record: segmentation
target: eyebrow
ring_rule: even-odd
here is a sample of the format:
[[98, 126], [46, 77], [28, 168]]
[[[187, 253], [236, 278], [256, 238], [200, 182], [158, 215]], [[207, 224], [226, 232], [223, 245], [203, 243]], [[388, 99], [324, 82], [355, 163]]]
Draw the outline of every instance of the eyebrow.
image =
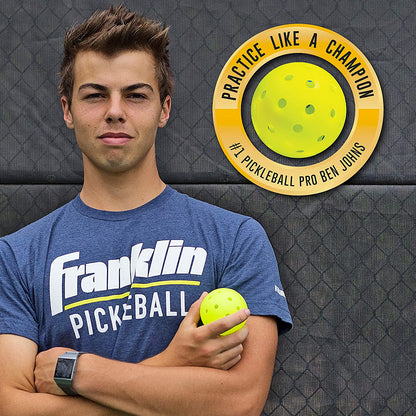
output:
[[[153, 92], [153, 89], [151, 85], [146, 83], [137, 83], [122, 88], [122, 92], [130, 92], [139, 89], [148, 89]], [[82, 85], [81, 85], [78, 90], [79, 91], [90, 88], [100, 91], [106, 91], [109, 89], [108, 88], [100, 84], [92, 83], [87, 83]]]

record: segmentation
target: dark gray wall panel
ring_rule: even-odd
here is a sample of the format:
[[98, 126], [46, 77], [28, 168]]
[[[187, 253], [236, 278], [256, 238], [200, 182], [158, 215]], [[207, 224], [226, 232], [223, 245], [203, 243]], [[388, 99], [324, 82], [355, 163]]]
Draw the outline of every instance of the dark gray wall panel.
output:
[[[295, 328], [280, 339], [275, 372], [269, 397], [263, 415], [412, 415], [414, 411], [415, 389], [415, 363], [416, 239], [415, 225], [416, 211], [416, 186], [343, 186], [324, 194], [308, 197], [286, 197], [263, 191], [253, 185], [173, 185], [176, 189], [202, 200], [257, 218], [265, 228], [271, 240], [279, 262], [282, 280], [294, 320]], [[0, 186], [0, 235], [10, 232], [44, 215], [76, 195], [80, 186], [63, 185], [47, 186]]]
[[[225, 2], [181, 1], [130, 1], [124, 2], [129, 6], [150, 16], [162, 19], [171, 27], [171, 56], [177, 84], [172, 115], [168, 128], [160, 132], [158, 143], [159, 165], [165, 180], [178, 183], [246, 183], [245, 179], [234, 169], [222, 153], [214, 132], [211, 113], [212, 97], [218, 75], [228, 59], [241, 44], [259, 32], [278, 25], [294, 23], [306, 23], [323, 26], [333, 30], [353, 42], [369, 59], [379, 77], [384, 94], [386, 115], [380, 141], [370, 160], [350, 182], [358, 184], [415, 184], [416, 169], [413, 156], [415, 152], [415, 78], [416, 65], [414, 44], [415, 38], [416, 5], [414, 1], [355, 1], [343, 0], [323, 2], [309, 1], [255, 1], [249, 0]], [[107, 6], [109, 1], [44, 1], [2, 0], [0, 10], [0, 183], [82, 183], [81, 159], [71, 132], [66, 129], [62, 120], [59, 99], [56, 92], [62, 40], [65, 28], [90, 15], [93, 10]]]

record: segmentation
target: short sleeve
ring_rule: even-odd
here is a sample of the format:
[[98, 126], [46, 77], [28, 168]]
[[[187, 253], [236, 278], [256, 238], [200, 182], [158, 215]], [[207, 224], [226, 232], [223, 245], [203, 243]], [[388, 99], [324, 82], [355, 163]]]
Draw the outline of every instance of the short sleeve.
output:
[[246, 300], [252, 315], [266, 315], [273, 316], [277, 319], [280, 335], [292, 328], [292, 322], [286, 298], [281, 282], [276, 258], [272, 247], [265, 231], [258, 222], [251, 218], [242, 222], [236, 234], [231, 253], [220, 280], [220, 286], [233, 288], [243, 295]]
[[38, 325], [34, 308], [27, 282], [22, 275], [18, 266], [15, 254], [11, 248], [3, 239], [0, 243], [0, 333], [7, 334], [12, 334], [26, 337], [38, 343]]

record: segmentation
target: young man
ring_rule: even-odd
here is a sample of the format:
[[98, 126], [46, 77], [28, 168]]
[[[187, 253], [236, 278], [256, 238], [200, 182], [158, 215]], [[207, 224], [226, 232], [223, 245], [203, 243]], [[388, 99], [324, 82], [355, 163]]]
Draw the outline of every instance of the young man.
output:
[[[192, 199], [173, 190], [160, 180], [155, 161], [155, 140], [157, 129], [166, 126], [171, 108], [172, 81], [167, 52], [167, 31], [160, 24], [141, 17], [122, 7], [112, 7], [67, 32], [60, 90], [65, 123], [74, 131], [83, 156], [84, 184], [78, 197], [68, 204], [31, 225], [0, 240], [0, 414], [5, 415], [181, 415], [259, 415], [264, 405], [273, 372], [278, 332], [290, 329], [291, 321], [280, 283], [273, 251], [262, 228], [253, 220]], [[232, 287], [246, 298], [250, 310], [242, 310], [205, 326], [199, 326], [199, 307], [206, 293], [217, 287]], [[226, 337], [219, 334], [246, 320], [246, 326]]]

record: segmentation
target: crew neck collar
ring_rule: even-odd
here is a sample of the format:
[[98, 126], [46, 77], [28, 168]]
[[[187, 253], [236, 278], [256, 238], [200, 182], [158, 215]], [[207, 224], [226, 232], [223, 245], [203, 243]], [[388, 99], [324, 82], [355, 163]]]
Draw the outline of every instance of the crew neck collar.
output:
[[153, 209], [158, 207], [162, 204], [173, 195], [175, 191], [170, 187], [166, 185], [165, 189], [156, 197], [145, 204], [136, 208], [124, 211], [113, 211], [99, 210], [91, 207], [85, 204], [81, 199], [79, 193], [73, 201], [73, 205], [76, 210], [81, 214], [90, 217], [105, 220], [110, 220], [114, 221], [127, 219], [139, 212], [145, 212]]

